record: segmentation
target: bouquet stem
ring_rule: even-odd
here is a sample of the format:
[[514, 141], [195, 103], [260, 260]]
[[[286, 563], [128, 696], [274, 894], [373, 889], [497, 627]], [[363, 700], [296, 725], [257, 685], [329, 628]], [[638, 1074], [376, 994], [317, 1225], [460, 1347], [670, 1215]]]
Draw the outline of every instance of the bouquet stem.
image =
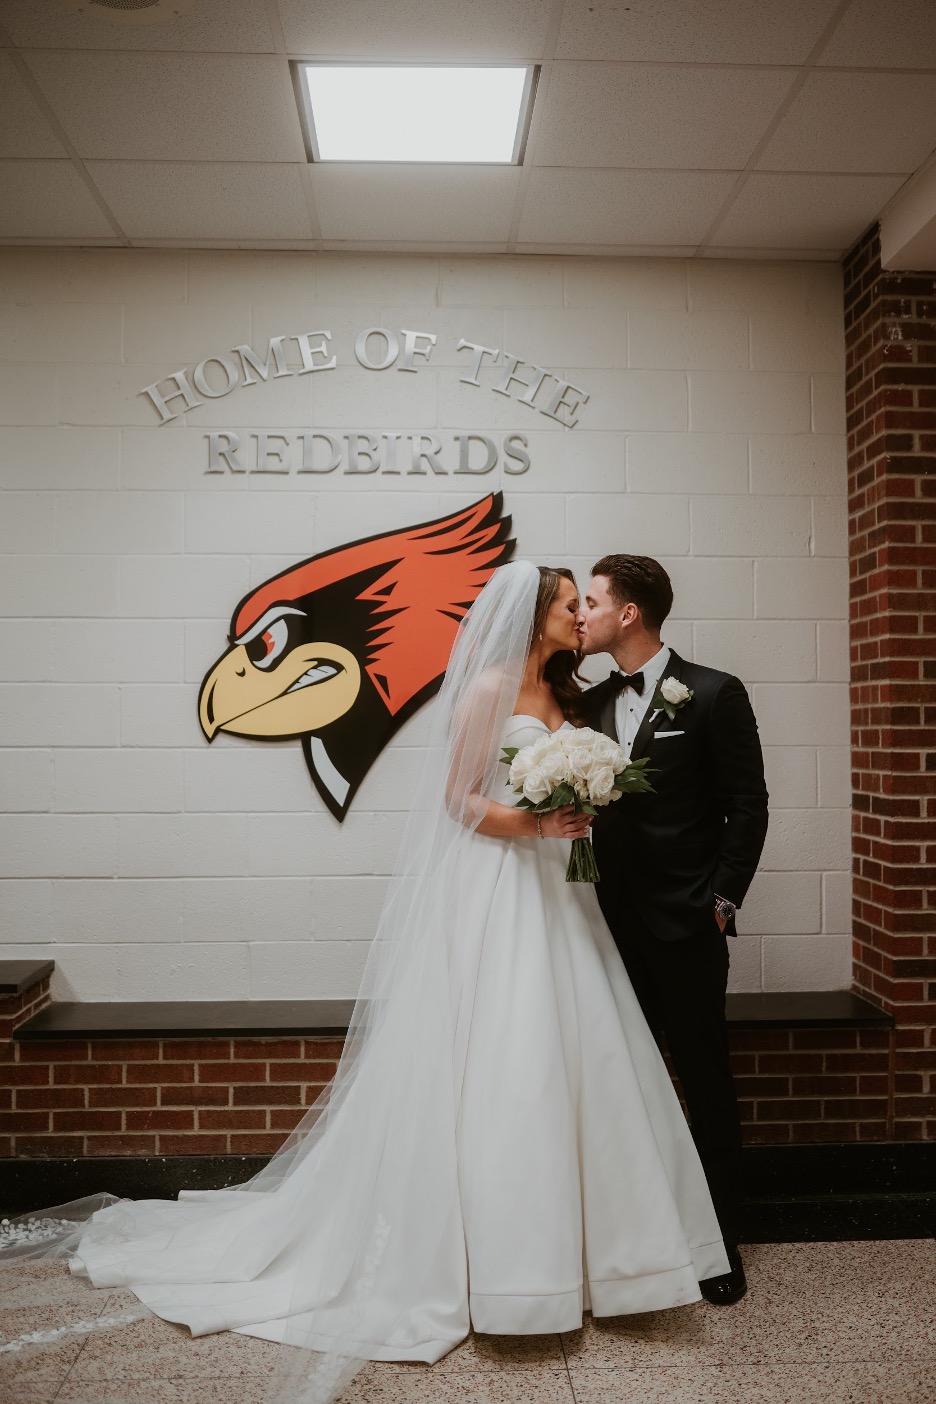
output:
[[569, 861], [566, 874], [566, 882], [582, 882], [593, 883], [600, 880], [591, 840], [586, 838], [579, 838], [572, 841]]

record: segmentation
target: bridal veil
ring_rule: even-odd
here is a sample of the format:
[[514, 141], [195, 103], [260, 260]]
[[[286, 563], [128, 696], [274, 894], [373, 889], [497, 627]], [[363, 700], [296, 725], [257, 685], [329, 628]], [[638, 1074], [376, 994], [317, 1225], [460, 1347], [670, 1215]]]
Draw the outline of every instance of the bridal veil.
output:
[[[129, 1286], [147, 1308], [199, 1335], [226, 1329], [283, 1342], [267, 1397], [272, 1401], [324, 1404], [338, 1396], [365, 1359], [436, 1360], [468, 1333], [467, 1267], [456, 1164], [458, 1019], [464, 1009], [458, 964], [448, 957], [453, 877], [499, 773], [498, 739], [515, 706], [529, 646], [539, 581], [537, 567], [519, 561], [497, 569], [461, 622], [441, 691], [428, 711], [429, 733], [422, 773], [403, 827], [398, 855], [336, 1077], [266, 1167], [254, 1179], [234, 1189], [180, 1195], [178, 1201], [126, 1201], [104, 1196], [46, 1211], [8, 1226], [0, 1261], [59, 1256], [101, 1288]], [[185, 1373], [185, 1338], [179, 1337], [179, 1374]]]

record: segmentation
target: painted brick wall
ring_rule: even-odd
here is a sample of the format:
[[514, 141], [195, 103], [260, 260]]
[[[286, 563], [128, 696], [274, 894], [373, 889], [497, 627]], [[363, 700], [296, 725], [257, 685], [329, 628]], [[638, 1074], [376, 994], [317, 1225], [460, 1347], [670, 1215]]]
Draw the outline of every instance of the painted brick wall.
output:
[[876, 227], [856, 246], [845, 263], [848, 372], [849, 521], [851, 552], [851, 632], [855, 986], [896, 1015], [893, 1124], [898, 1139], [936, 1138], [936, 661], [936, 274], [882, 272]]
[[0, 1045], [3, 1084], [11, 1091], [13, 1110], [0, 1112], [0, 1156], [273, 1154], [334, 1074], [342, 1043], [320, 1039], [204, 1039], [52, 1041]]
[[[56, 999], [343, 997], [354, 992], [385, 884], [425, 725], [417, 715], [370, 773], [342, 829], [322, 809], [294, 743], [271, 747], [220, 736], [209, 749], [196, 723], [197, 684], [223, 646], [233, 606], [250, 587], [313, 551], [431, 516], [501, 486], [525, 556], [573, 566], [583, 579], [598, 553], [630, 549], [659, 555], [673, 575], [678, 600], [666, 639], [693, 658], [737, 672], [751, 689], [765, 745], [774, 816], [762, 867], [743, 912], [744, 937], [733, 948], [733, 989], [841, 988], [850, 982], [850, 919], [845, 464], [841, 272], [833, 265], [530, 258], [469, 259], [103, 250], [4, 250], [0, 256], [0, 546], [0, 717], [3, 776], [0, 823], [0, 953], [12, 957], [54, 955]], [[496, 469], [484, 478], [327, 476], [206, 474], [206, 431], [224, 427], [528, 434], [533, 466], [519, 478]], [[139, 387], [245, 341], [264, 351], [268, 336], [325, 325], [334, 333], [338, 370], [243, 388], [161, 428]], [[482, 389], [459, 384], [452, 348], [461, 335], [565, 373], [592, 394], [576, 428], [565, 431], [534, 409], [490, 393], [494, 370], [481, 371]], [[350, 354], [355, 334], [367, 325], [426, 328], [440, 337], [437, 357], [413, 375], [362, 371]]]
[[[0, 1043], [0, 1156], [60, 1156], [268, 1154], [276, 1150], [334, 1073], [342, 1043], [324, 1039], [291, 1037], [276, 1039], [114, 1039]], [[888, 1137], [889, 1033], [871, 1030], [764, 1030], [732, 1033], [732, 1057], [746, 1144], [775, 1144], [882, 1140]]]

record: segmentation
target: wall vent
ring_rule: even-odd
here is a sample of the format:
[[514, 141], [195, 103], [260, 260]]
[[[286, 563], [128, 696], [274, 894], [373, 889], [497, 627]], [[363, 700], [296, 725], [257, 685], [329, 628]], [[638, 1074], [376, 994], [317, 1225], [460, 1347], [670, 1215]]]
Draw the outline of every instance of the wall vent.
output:
[[60, 0], [65, 8], [88, 19], [95, 19], [122, 25], [133, 26], [171, 22], [190, 11], [198, 0]]

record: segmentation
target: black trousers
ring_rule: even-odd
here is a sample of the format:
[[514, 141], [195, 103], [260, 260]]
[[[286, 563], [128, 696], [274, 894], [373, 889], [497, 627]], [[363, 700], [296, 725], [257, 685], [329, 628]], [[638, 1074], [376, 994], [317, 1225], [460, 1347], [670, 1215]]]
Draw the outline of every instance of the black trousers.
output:
[[683, 1090], [693, 1136], [706, 1174], [724, 1239], [732, 1244], [738, 1241], [741, 1196], [741, 1133], [737, 1098], [730, 1067], [725, 1007], [729, 960], [726, 937], [720, 932], [713, 913], [711, 935], [697, 935], [678, 942], [662, 942], [633, 914], [621, 918], [620, 911], [605, 914], [645, 1016], [659, 1043], [664, 1038]]

